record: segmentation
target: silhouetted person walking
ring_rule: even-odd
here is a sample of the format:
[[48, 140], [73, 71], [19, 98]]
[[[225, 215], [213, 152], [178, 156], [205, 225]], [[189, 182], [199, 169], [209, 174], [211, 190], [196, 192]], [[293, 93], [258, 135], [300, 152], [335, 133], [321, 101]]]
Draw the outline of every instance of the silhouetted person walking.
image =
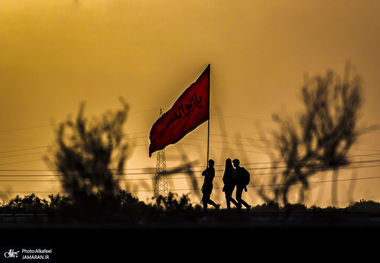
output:
[[210, 198], [212, 191], [213, 187], [213, 183], [212, 183], [215, 176], [214, 162], [211, 158], [208, 162], [209, 164], [207, 168], [207, 169], [202, 172], [202, 175], [205, 176], [204, 182], [202, 187], [202, 191], [203, 195], [202, 200], [204, 208], [204, 211], [207, 211], [207, 204], [211, 204], [212, 205], [218, 210], [220, 205], [217, 204], [213, 201]]
[[225, 169], [223, 179], [224, 185], [223, 190], [225, 194], [226, 200], [227, 210], [230, 210], [230, 205], [231, 201], [237, 208], [238, 204], [235, 199], [232, 198], [232, 194], [234, 190], [237, 180], [237, 173], [233, 167], [232, 162], [230, 158], [229, 158], [227, 159], [226, 160]]
[[240, 212], [241, 208], [241, 204], [245, 206], [247, 210], [247, 214], [249, 211], [251, 206], [244, 201], [241, 197], [242, 196], [243, 188], [247, 193], [247, 186], [249, 183], [250, 179], [250, 175], [248, 171], [243, 167], [240, 167], [240, 162], [238, 159], [234, 159], [233, 162], [234, 166], [237, 173], [237, 181], [236, 198], [238, 205], [237, 207]]

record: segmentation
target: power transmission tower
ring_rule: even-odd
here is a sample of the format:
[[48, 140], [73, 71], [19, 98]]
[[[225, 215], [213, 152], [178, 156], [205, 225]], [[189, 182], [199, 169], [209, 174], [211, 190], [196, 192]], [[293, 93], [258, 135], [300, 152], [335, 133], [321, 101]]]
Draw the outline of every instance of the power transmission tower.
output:
[[[154, 194], [156, 198], [161, 195], [162, 196], [167, 196], [168, 194], [168, 188], [166, 174], [166, 161], [165, 150], [161, 150], [157, 152], [156, 172], [155, 179], [155, 190]], [[160, 109], [160, 118], [162, 115], [162, 109]]]
[[156, 166], [155, 185], [155, 197], [158, 197], [159, 195], [163, 196], [167, 196], [168, 192], [168, 188], [166, 174], [166, 163], [165, 150], [161, 150], [157, 152], [157, 162]]

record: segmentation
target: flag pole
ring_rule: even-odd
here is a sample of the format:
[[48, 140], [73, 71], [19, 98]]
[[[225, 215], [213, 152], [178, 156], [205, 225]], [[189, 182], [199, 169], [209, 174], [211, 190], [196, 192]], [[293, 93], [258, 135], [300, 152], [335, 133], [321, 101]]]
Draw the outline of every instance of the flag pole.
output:
[[207, 158], [206, 162], [207, 161], [206, 163], [208, 168], [209, 153], [209, 147], [210, 131], [210, 119], [209, 117], [208, 124], [208, 128], [207, 143]]
[[210, 115], [211, 117], [210, 110], [210, 103], [211, 91], [210, 74], [211, 76], [210, 68], [210, 64], [208, 65], [209, 69], [208, 80], [209, 88], [208, 105], [209, 106], [208, 113], [209, 111], [208, 125], [207, 142], [207, 158], [206, 165], [208, 168], [209, 154], [209, 150], [210, 134]]

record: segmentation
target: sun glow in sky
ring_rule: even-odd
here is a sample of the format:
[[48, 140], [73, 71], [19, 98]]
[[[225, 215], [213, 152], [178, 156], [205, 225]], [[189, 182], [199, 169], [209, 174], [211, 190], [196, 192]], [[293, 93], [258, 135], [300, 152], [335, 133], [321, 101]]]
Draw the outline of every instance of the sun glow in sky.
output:
[[[120, 95], [132, 106], [125, 129], [131, 148], [126, 170], [128, 174], [122, 185], [128, 183], [128, 189], [145, 201], [153, 195], [152, 179], [156, 160], [148, 157], [149, 131], [159, 114], [159, 109], [168, 110], [183, 91], [194, 82], [207, 65], [211, 63], [211, 108], [210, 157], [216, 161], [217, 171], [212, 198], [225, 205], [221, 188], [225, 158], [238, 158], [254, 174], [263, 174], [268, 171], [257, 169], [268, 166], [267, 146], [260, 140], [259, 125], [265, 135], [271, 138], [271, 131], [277, 127], [271, 117], [273, 113], [284, 112], [291, 115], [302, 109], [301, 90], [305, 75], [324, 74], [329, 67], [343, 77], [345, 62], [351, 61], [351, 73], [362, 77], [365, 101], [361, 113], [361, 128], [379, 123], [380, 73], [380, 3], [368, 0], [356, 1], [339, 0], [305, 1], [300, 0], [182, 1], [171, 0], [151, 1], [89, 0], [23, 1], [1, 0], [0, 8], [0, 191], [3, 198], [35, 192], [41, 196], [60, 191], [56, 177], [45, 177], [53, 173], [42, 159], [53, 141], [55, 125], [67, 119], [68, 115], [75, 116], [81, 101], [87, 101], [86, 116], [98, 115], [121, 106], [118, 101]], [[380, 162], [373, 162], [372, 167], [341, 170], [339, 186], [339, 205], [345, 206], [352, 200], [369, 199], [380, 201], [380, 179], [367, 179], [379, 176]], [[206, 153], [207, 125], [203, 124], [178, 144], [166, 148], [167, 169], [178, 167], [189, 161], [193, 163], [198, 187], [202, 185], [201, 172], [205, 165]], [[380, 132], [376, 131], [361, 137], [351, 152], [355, 161], [378, 160], [380, 153]], [[331, 203], [330, 187], [331, 173], [322, 173], [312, 178], [311, 190], [306, 204], [325, 206]], [[183, 174], [169, 177], [169, 189], [180, 194], [190, 192], [192, 201], [199, 202], [199, 191], [194, 191], [193, 186]], [[263, 202], [252, 188], [242, 196], [253, 205]], [[368, 178], [357, 180], [347, 180], [353, 178]]]

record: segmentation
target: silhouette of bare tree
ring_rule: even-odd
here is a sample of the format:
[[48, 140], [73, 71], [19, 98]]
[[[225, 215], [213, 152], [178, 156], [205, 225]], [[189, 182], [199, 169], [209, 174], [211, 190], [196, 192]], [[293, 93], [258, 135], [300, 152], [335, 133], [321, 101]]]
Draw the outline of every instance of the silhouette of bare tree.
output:
[[104, 201], [108, 196], [112, 197], [120, 190], [119, 185], [119, 181], [120, 177], [123, 173], [124, 166], [127, 155], [128, 146], [123, 139], [123, 135], [122, 128], [127, 119], [127, 114], [130, 107], [120, 98], [123, 107], [115, 112], [109, 111], [104, 114], [101, 118], [93, 118], [90, 122], [84, 115], [85, 103], [81, 103], [79, 111], [75, 120], [70, 119], [60, 124], [56, 132], [56, 141], [53, 147], [53, 155], [45, 158], [47, 162], [57, 170], [61, 176], [59, 177], [63, 188], [73, 199], [75, 203], [79, 204], [83, 207], [87, 207], [89, 200], [95, 200], [94, 196], [101, 192]]
[[[316, 76], [306, 82], [302, 89], [302, 97], [305, 110], [300, 114], [298, 120], [287, 117], [283, 118], [276, 114], [272, 116], [279, 126], [279, 130], [274, 132], [274, 139], [278, 157], [270, 156], [274, 164], [272, 183], [272, 197], [268, 196], [261, 188], [258, 192], [265, 200], [281, 201], [288, 205], [288, 194], [295, 185], [299, 186], [298, 191], [299, 202], [303, 201], [309, 187], [309, 178], [317, 172], [329, 170], [333, 170], [332, 199], [332, 204], [337, 205], [337, 180], [339, 168], [350, 163], [348, 153], [351, 147], [362, 133], [368, 130], [358, 128], [359, 111], [363, 103], [360, 78], [356, 76], [350, 80], [348, 74], [350, 69], [347, 65], [343, 81], [337, 74], [330, 70], [323, 76]], [[279, 162], [286, 166], [278, 173], [279, 168], [275, 167]]]

